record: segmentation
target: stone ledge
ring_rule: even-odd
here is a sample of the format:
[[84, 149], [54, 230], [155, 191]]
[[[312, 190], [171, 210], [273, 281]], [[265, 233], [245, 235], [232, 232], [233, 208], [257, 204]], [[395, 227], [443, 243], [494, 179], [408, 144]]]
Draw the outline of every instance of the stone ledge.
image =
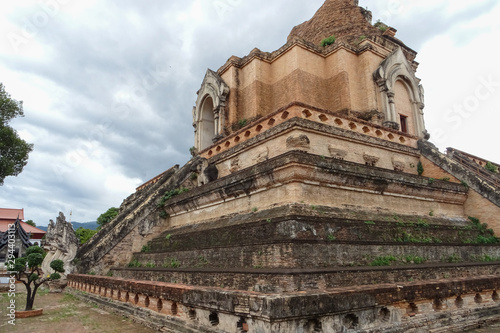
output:
[[[365, 188], [370, 184], [374, 189], [379, 188], [378, 192], [382, 194], [386, 191], [389, 184], [402, 184], [406, 187], [410, 186], [423, 191], [438, 192], [453, 194], [450, 198], [463, 201], [465, 200], [466, 189], [460, 184], [437, 180], [430, 185], [427, 178], [419, 176], [359, 164], [310, 154], [297, 150], [293, 150], [250, 167], [177, 196], [170, 199], [166, 208], [176, 208], [170, 214], [177, 214], [179, 210], [184, 210], [183, 206], [188, 210], [196, 209], [196, 205], [200, 205], [202, 197], [206, 197], [216, 193], [220, 198], [232, 197], [250, 193], [259, 187], [257, 179], [265, 179], [285, 168], [289, 168], [298, 165], [314, 169], [314, 174], [308, 174], [308, 180], [320, 180], [316, 179], [320, 172], [330, 176], [331, 182], [336, 177], [352, 178], [353, 182], [347, 186], [355, 185], [357, 179], [365, 179], [368, 183], [359, 185]], [[288, 175], [296, 180], [301, 180], [302, 175], [298, 171]], [[277, 182], [275, 175], [271, 181]], [[266, 186], [272, 186], [266, 181]]]

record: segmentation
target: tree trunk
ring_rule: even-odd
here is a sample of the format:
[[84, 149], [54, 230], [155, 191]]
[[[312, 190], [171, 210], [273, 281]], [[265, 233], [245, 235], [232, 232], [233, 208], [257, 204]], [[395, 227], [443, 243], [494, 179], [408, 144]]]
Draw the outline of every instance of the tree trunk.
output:
[[25, 310], [25, 311], [29, 311], [33, 309], [34, 298], [34, 294], [33, 293], [32, 297], [27, 297], [26, 305]]
[[34, 302], [36, 293], [39, 286], [35, 282], [34, 287], [32, 291], [30, 284], [26, 286], [27, 292], [26, 306], [25, 311], [29, 311], [33, 309]]
[[27, 311], [32, 310], [34, 301], [34, 297], [35, 293], [31, 291], [30, 283], [26, 284], [25, 283], [27, 294], [25, 311]]

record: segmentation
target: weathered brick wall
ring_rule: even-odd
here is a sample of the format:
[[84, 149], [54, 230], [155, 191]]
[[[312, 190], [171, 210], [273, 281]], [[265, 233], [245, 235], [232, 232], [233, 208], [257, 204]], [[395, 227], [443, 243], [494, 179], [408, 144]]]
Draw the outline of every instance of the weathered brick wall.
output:
[[334, 35], [338, 38], [344, 38], [348, 36], [359, 36], [382, 35], [381, 31], [371, 25], [368, 19], [372, 16], [368, 11], [358, 6], [357, 2], [350, 0], [327, 0], [315, 14], [313, 18], [293, 28], [288, 37], [289, 40], [295, 37], [299, 37], [309, 41], [315, 44], [319, 44], [324, 38]]
[[432, 162], [428, 159], [424, 157], [421, 157], [420, 160], [424, 169], [422, 176], [435, 179], [435, 180], [448, 179], [452, 182], [459, 183], [460, 183], [460, 180], [459, 180], [451, 174], [450, 173], [445, 171], [444, 169]]
[[478, 218], [482, 223], [487, 223], [489, 228], [491, 228], [495, 231], [496, 235], [500, 235], [500, 207], [494, 204], [490, 201], [486, 199], [473, 189], [469, 191], [467, 202], [466, 200], [464, 208], [466, 215]]
[[289, 292], [319, 290], [337, 287], [347, 287], [388, 283], [403, 283], [411, 281], [421, 281], [448, 278], [465, 278], [472, 276], [498, 275], [500, 271], [499, 263], [460, 263], [456, 264], [442, 263], [385, 267], [349, 267], [305, 269], [298, 270], [286, 269], [271, 269], [247, 267], [243, 269], [209, 269], [202, 266], [198, 268], [185, 269], [149, 268], [119, 268], [111, 270], [115, 277], [130, 279], [169, 282], [189, 285], [222, 288], [229, 290], [239, 290], [256, 291], [264, 293], [282, 293]]

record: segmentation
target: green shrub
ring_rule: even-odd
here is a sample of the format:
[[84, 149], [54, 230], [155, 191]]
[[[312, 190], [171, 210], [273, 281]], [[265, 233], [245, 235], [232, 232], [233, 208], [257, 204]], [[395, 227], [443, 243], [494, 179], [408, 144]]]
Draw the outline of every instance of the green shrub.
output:
[[206, 258], [202, 255], [201, 254], [198, 258], [198, 265], [199, 267], [207, 265], [209, 262], [207, 258]]
[[480, 224], [480, 220], [477, 218], [469, 216], [468, 218], [474, 225], [479, 226]]
[[377, 224], [373, 221], [365, 221], [364, 223], [367, 225], [374, 225]]
[[155, 268], [156, 266], [156, 264], [154, 262], [150, 261], [145, 265], [145, 267], [150, 268]]
[[476, 242], [474, 243], [481, 244], [494, 244], [499, 243], [499, 239], [496, 237], [492, 235], [490, 236], [486, 236], [480, 235], [476, 238]]
[[248, 122], [248, 120], [246, 119], [242, 119], [238, 121], [238, 124], [239, 128], [242, 128], [246, 126]]
[[381, 20], [377, 20], [377, 21], [374, 25], [374, 27], [378, 28], [381, 32], [385, 32], [388, 28], [388, 26], [380, 21]]
[[158, 208], [163, 208], [168, 200], [175, 196], [189, 191], [189, 189], [185, 188], [180, 188], [172, 190], [171, 190], [165, 193], [158, 204], [157, 205]]
[[451, 263], [457, 263], [461, 261], [461, 257], [459, 256], [455, 253], [456, 254], [453, 254], [447, 257], [444, 261]]
[[427, 259], [419, 256], [417, 256], [409, 255], [405, 257], [406, 262], [409, 263], [420, 264], [424, 263]]
[[171, 258], [170, 267], [175, 268], [181, 267], [180, 266], [181, 264], [180, 263], [177, 259], [173, 258], [172, 260]]
[[417, 171], [420, 176], [423, 174], [424, 170], [422, 163], [419, 160], [417, 167]]
[[370, 264], [372, 266], [388, 266], [390, 265], [397, 260], [396, 257], [395, 257], [391, 255], [386, 255], [388, 256], [381, 256], [374, 259]]
[[136, 258], [134, 258], [128, 265], [128, 267], [142, 267], [142, 265], [140, 261]]
[[493, 172], [497, 173], [498, 171], [498, 167], [496, 166], [492, 163], [488, 161], [486, 165], [485, 166], [486, 169], [492, 172]]
[[431, 225], [422, 219], [418, 219], [417, 223], [415, 224], [419, 227], [423, 228], [427, 228]]
[[177, 268], [181, 266], [180, 262], [175, 258], [171, 258], [173, 259], [166, 259], [162, 265], [162, 267], [167, 268]]
[[324, 47], [335, 43], [336, 39], [337, 38], [333, 35], [331, 36], [326, 38], [321, 41], [320, 44], [323, 48]]
[[142, 246], [144, 247], [141, 248], [141, 252], [146, 253], [150, 251], [151, 249], [150, 243], [147, 244]]

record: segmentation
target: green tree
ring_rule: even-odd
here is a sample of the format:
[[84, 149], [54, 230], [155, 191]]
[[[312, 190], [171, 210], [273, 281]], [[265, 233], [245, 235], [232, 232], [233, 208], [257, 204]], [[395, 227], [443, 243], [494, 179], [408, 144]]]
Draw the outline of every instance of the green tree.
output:
[[26, 304], [25, 310], [27, 311], [32, 310], [36, 293], [40, 285], [47, 281], [60, 279], [61, 277], [60, 273], [64, 273], [63, 261], [58, 259], [51, 262], [50, 266], [56, 273], [48, 274], [44, 277], [40, 275], [43, 273], [39, 270], [45, 256], [44, 250], [38, 246], [32, 246], [27, 249], [25, 257], [15, 259], [14, 264], [8, 264], [7, 266], [9, 270], [15, 272], [16, 280], [21, 282], [25, 285], [27, 293]]
[[97, 224], [101, 227], [112, 220], [118, 215], [119, 211], [119, 209], [114, 207], [111, 207], [104, 213], [100, 215], [97, 219]]
[[0, 83], [0, 185], [3, 185], [5, 177], [10, 176], [16, 176], [21, 173], [28, 160], [29, 154], [33, 149], [33, 145], [28, 143], [21, 139], [13, 128], [9, 126], [9, 122], [16, 117], [23, 117], [24, 115], [22, 102], [11, 98], [10, 94], [6, 92], [2, 83]]
[[36, 223], [32, 220], [30, 220], [32, 219], [28, 220], [24, 223], [28, 223], [27, 224], [32, 226], [35, 227], [36, 227]]
[[79, 227], [75, 232], [76, 236], [79, 237], [80, 241], [80, 244], [84, 244], [86, 242], [96, 233], [97, 233], [97, 230], [93, 230], [84, 228], [83, 227]]

